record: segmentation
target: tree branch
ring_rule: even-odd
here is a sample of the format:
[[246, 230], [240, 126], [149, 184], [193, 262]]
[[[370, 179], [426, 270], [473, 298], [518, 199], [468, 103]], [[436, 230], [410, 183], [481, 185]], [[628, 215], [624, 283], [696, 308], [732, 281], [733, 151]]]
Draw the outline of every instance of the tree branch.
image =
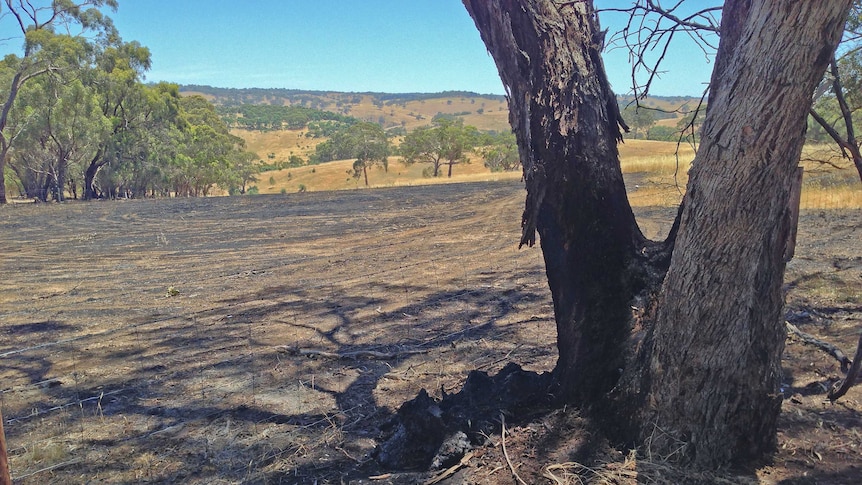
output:
[[846, 394], [850, 387], [854, 385], [856, 380], [860, 378], [860, 368], [862, 368], [862, 334], [861, 334], [857, 345], [857, 349], [851, 366], [844, 379], [839, 386], [838, 383], [829, 392], [827, 397], [833, 402]]
[[805, 343], [816, 347], [832, 356], [840, 363], [842, 372], [846, 374], [853, 363], [843, 352], [843, 351], [834, 345], [819, 339], [810, 334], [803, 332], [796, 326], [786, 321], [786, 327], [788, 331], [796, 336]]
[[403, 356], [428, 353], [428, 349], [420, 349], [406, 350], [394, 352], [383, 352], [368, 350], [360, 350], [349, 352], [332, 352], [316, 349], [308, 349], [291, 346], [282, 345], [276, 347], [277, 350], [285, 353], [309, 357], [317, 356], [334, 359], [357, 359], [361, 357], [374, 359], [389, 360], [399, 358]]

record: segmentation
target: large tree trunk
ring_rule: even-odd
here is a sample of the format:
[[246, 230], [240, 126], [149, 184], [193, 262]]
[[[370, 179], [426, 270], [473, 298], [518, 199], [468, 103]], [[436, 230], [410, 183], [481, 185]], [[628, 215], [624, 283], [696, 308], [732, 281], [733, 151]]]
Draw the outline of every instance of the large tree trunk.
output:
[[99, 169], [105, 164], [101, 161], [104, 154], [104, 150], [100, 148], [87, 167], [84, 174], [84, 187], [83, 200], [91, 200], [97, 198], [97, 194], [95, 188], [95, 179]]
[[641, 255], [647, 243], [638, 228], [627, 198], [618, 159], [617, 141], [621, 140], [619, 111], [601, 63], [594, 12], [590, 3], [574, 2], [499, 0], [464, 0], [498, 66], [509, 97], [510, 121], [517, 137], [528, 193], [524, 215], [522, 244], [534, 244], [536, 230], [540, 235], [557, 323], [559, 357], [555, 372], [561, 398], [586, 404], [595, 403], [614, 386], [624, 365], [624, 338], [630, 326], [630, 300], [643, 288]]
[[[498, 67], [509, 97], [510, 121], [517, 137], [528, 191], [522, 244], [532, 244], [539, 232], [557, 321], [559, 358], [554, 374], [562, 398], [588, 406], [618, 438], [652, 445], [652, 451], [710, 467], [759, 459], [774, 446], [779, 399], [777, 388], [784, 334], [780, 319], [785, 242], [791, 229], [787, 209], [790, 190], [803, 141], [812, 92], [836, 47], [851, 0], [796, 1], [792, 0], [726, 1], [707, 118], [684, 204], [667, 242], [647, 242], [638, 229], [625, 194], [616, 148], [621, 120], [600, 59], [601, 42], [591, 1], [563, 2], [552, 0], [463, 0]], [[632, 319], [631, 306], [648, 307], [645, 341], [640, 319]]]
[[654, 434], [652, 444], [665, 452], [684, 446], [684, 456], [707, 467], [759, 457], [774, 447], [781, 398], [778, 388], [781, 376], [780, 359], [786, 335], [782, 317], [785, 244], [793, 227], [789, 201], [802, 148], [813, 91], [823, 75], [842, 32], [850, 0], [812, 1], [726, 1], [721, 28], [722, 33], [699, 150], [692, 167], [674, 254], [658, 304], [647, 373], [649, 384], [644, 433]]

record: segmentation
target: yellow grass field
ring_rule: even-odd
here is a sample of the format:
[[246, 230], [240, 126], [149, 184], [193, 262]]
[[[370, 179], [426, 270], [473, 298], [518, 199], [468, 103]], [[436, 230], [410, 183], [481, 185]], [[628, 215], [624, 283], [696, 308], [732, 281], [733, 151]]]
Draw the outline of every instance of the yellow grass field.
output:
[[[630, 185], [632, 205], [637, 207], [678, 205], [687, 184], [687, 173], [694, 156], [694, 147], [668, 142], [641, 140], [628, 140], [619, 146], [623, 173], [631, 176], [637, 174], [637, 182]], [[802, 164], [806, 171], [801, 204], [802, 208], [817, 209], [862, 207], [862, 185], [851, 164], [836, 158], [830, 147], [806, 147]], [[344, 160], [317, 165], [263, 172], [255, 185], [262, 194], [358, 189], [365, 188], [364, 180], [352, 178], [352, 160]], [[369, 187], [384, 187], [515, 179], [521, 178], [521, 172], [493, 173], [485, 168], [479, 155], [473, 153], [470, 164], [455, 165], [452, 179], [446, 177], [447, 166], [441, 168], [441, 177], [433, 178], [423, 176], [424, 164], [406, 165], [396, 156], [390, 157], [388, 172], [379, 166], [369, 170]], [[304, 131], [254, 132], [234, 129], [234, 134], [246, 140], [247, 147], [266, 162], [285, 161], [293, 154], [307, 159], [321, 139], [304, 138]], [[432, 110], [448, 106], [445, 101], [430, 100], [424, 103]], [[830, 165], [813, 160], [830, 159]]]
[[374, 105], [370, 95], [365, 95], [361, 103], [350, 106], [349, 115], [365, 121], [382, 122], [384, 126], [402, 126], [409, 130], [425, 125], [430, 124], [432, 118], [439, 113], [447, 114], [466, 113], [458, 116], [463, 119], [465, 124], [474, 126], [481, 130], [489, 130], [502, 131], [509, 129], [508, 118], [508, 104], [503, 100], [495, 100], [478, 97], [465, 97], [439, 98], [387, 105], [380, 107]]

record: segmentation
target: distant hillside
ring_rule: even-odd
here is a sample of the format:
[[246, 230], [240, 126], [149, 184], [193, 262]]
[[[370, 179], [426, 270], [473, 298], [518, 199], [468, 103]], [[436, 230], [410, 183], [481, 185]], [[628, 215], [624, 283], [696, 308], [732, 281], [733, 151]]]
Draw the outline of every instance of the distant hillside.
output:
[[[240, 89], [193, 85], [180, 86], [181, 93], [188, 95], [198, 94], [203, 96], [221, 108], [220, 112], [224, 113], [231, 108], [236, 108], [237, 113], [243, 105], [267, 105], [301, 107], [330, 112], [380, 124], [388, 129], [402, 127], [408, 130], [427, 124], [437, 114], [453, 115], [462, 118], [465, 124], [475, 126], [481, 130], [505, 131], [510, 129], [508, 121], [508, 105], [505, 96], [458, 91], [446, 91], [438, 93], [377, 93], [373, 92], [357, 93], [286, 89], [244, 88]], [[661, 120], [659, 124], [673, 125], [682, 114], [697, 106], [700, 100], [694, 97], [668, 97], [654, 96], [640, 101], [641, 106], [656, 109], [655, 118]], [[619, 96], [621, 108], [633, 103], [634, 99], [630, 96]]]
[[282, 89], [245, 88], [238, 89], [193, 85], [180, 87], [181, 93], [185, 95], [197, 94], [203, 96], [219, 107], [226, 108], [254, 105], [296, 106], [331, 112], [381, 124], [386, 128], [402, 127], [408, 130], [427, 124], [437, 114], [453, 115], [464, 119], [465, 124], [476, 126], [479, 130], [508, 131], [508, 105], [504, 95], [486, 95], [469, 92], [449, 91], [438, 93], [352, 93]]

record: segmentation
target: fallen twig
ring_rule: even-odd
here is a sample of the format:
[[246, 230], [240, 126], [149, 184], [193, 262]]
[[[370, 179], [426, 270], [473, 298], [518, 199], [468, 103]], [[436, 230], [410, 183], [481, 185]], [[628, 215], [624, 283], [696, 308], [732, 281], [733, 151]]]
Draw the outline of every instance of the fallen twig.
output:
[[276, 347], [278, 351], [287, 353], [293, 355], [298, 355], [310, 357], [316, 356], [334, 359], [353, 359], [364, 358], [388, 360], [402, 357], [407, 355], [411, 355], [427, 353], [430, 350], [420, 349], [403, 350], [395, 352], [384, 352], [368, 350], [361, 350], [346, 352], [333, 352], [317, 349], [308, 349], [291, 346], [282, 345]]
[[528, 485], [520, 477], [511, 461], [506, 448], [505, 438], [506, 434], [505, 418], [503, 413], [501, 413], [501, 438], [502, 450], [507, 463], [513, 475], [516, 479], [521, 485]]
[[853, 363], [843, 352], [843, 351], [834, 345], [819, 339], [810, 334], [803, 332], [796, 326], [788, 322], [786, 322], [787, 329], [805, 343], [816, 347], [831, 355], [840, 362], [842, 374], [843, 373], [847, 374], [850, 367]]

